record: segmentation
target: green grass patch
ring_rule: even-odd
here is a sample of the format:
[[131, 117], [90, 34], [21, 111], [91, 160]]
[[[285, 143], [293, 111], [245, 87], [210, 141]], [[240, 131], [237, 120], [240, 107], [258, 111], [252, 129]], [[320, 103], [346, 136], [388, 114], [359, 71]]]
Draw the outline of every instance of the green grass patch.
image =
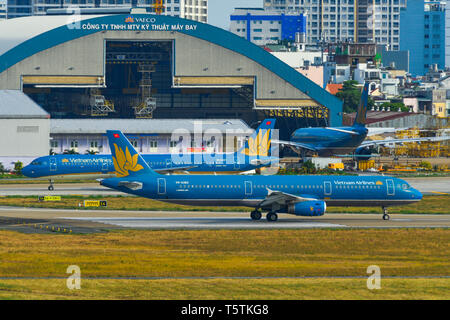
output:
[[116, 230], [105, 233], [81, 235], [27, 234], [9, 231], [0, 231], [0, 277], [66, 277], [66, 268], [71, 265], [78, 265], [84, 277], [272, 277], [365, 276], [368, 265], [379, 265], [383, 276], [402, 276], [421, 277], [450, 275], [450, 229], [397, 229], [319, 230], [306, 230]]

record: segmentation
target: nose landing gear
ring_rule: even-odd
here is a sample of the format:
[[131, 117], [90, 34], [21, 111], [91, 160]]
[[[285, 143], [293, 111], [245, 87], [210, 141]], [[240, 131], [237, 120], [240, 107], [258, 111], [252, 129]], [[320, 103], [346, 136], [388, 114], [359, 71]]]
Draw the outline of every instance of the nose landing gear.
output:
[[383, 220], [390, 220], [390, 215], [389, 217], [388, 211], [386, 207], [381, 208], [383, 209]]
[[50, 185], [48, 186], [48, 190], [51, 191], [55, 190], [54, 189], [53, 182], [53, 180], [49, 180]]

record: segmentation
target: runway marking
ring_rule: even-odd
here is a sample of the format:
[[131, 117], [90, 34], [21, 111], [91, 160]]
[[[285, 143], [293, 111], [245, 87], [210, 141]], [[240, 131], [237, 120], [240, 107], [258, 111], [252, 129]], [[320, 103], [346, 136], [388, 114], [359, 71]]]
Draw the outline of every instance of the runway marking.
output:
[[440, 192], [436, 191], [430, 191], [430, 193], [438, 194], [443, 195], [449, 195], [449, 193]]

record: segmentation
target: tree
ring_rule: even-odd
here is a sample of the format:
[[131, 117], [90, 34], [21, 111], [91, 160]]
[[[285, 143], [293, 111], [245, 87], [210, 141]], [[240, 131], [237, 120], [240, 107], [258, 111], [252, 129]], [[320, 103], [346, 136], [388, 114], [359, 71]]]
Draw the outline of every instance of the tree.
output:
[[0, 162], [0, 174], [4, 174], [5, 173], [5, 169], [4, 165]]
[[80, 154], [73, 149], [70, 149], [68, 150], [64, 150], [63, 154]]
[[[343, 112], [348, 113], [356, 112], [361, 100], [361, 89], [356, 86], [359, 82], [352, 80], [343, 82], [343, 88], [339, 90], [339, 91], [336, 95], [336, 97], [343, 101]], [[369, 96], [368, 103], [368, 109], [375, 105], [373, 101]]]
[[22, 172], [23, 167], [23, 163], [20, 161], [18, 161], [14, 163], [14, 172], [16, 175], [20, 175]]
[[301, 169], [302, 172], [305, 173], [311, 174], [316, 173], [316, 168], [314, 164], [311, 160], [310, 160], [303, 162]]

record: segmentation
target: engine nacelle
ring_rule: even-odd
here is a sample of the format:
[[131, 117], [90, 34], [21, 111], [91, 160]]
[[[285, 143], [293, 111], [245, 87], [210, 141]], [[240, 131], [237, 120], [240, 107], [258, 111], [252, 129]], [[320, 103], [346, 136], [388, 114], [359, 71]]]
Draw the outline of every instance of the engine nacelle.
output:
[[355, 150], [355, 156], [356, 160], [369, 160], [374, 150], [372, 148], [364, 147], [360, 147]]
[[288, 206], [288, 213], [293, 214], [299, 216], [321, 216], [325, 214], [326, 210], [326, 203], [323, 201], [319, 200], [315, 200], [313, 201], [309, 201], [299, 202]]

